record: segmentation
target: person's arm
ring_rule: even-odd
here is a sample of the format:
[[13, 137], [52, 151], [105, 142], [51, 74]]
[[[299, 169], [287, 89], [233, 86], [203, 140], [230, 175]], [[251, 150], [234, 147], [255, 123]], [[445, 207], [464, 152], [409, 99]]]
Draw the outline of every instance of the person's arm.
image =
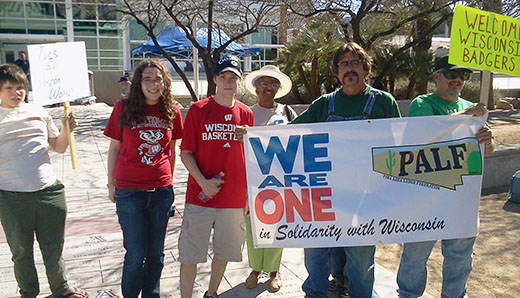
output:
[[243, 142], [244, 135], [247, 133], [247, 127], [250, 127], [247, 125], [236, 125], [235, 130], [236, 137], [238, 142]]
[[484, 157], [488, 156], [490, 154], [494, 151], [495, 147], [495, 143], [493, 138], [491, 129], [486, 125], [485, 125], [477, 132], [476, 137], [479, 142], [479, 143], [484, 144], [485, 148], [484, 153]]
[[177, 141], [176, 139], [172, 139], [169, 145], [170, 151], [169, 161], [170, 161], [172, 177], [173, 177], [175, 167], [176, 155], [176, 147]]
[[452, 114], [453, 115], [471, 115], [475, 117], [478, 117], [482, 116], [487, 113], [488, 110], [487, 109], [485, 105], [481, 103], [473, 103], [475, 104], [469, 106], [463, 110]]
[[119, 140], [111, 139], [110, 142], [108, 153], [107, 166], [107, 187], [109, 191], [109, 199], [114, 203], [115, 203], [114, 192], [115, 188], [114, 183], [114, 178], [115, 166], [117, 158], [120, 152], [120, 146], [121, 142]]
[[203, 175], [199, 168], [195, 158], [192, 151], [185, 150], [181, 150], [181, 159], [186, 168], [191, 176], [192, 176], [202, 189], [203, 193], [207, 196], [211, 198], [215, 196], [220, 190], [220, 185], [224, 183], [224, 180], [216, 178], [212, 178], [208, 179]]
[[60, 153], [64, 153], [66, 150], [69, 144], [67, 132], [67, 131], [65, 127], [66, 120], [67, 122], [68, 120], [71, 131], [75, 129], [76, 128], [78, 124], [76, 119], [72, 111], [65, 117], [61, 118], [62, 125], [59, 136], [55, 138], [49, 138], [48, 141], [49, 145], [55, 152]]
[[[476, 137], [480, 144], [484, 144], [485, 148], [484, 152], [484, 156], [487, 156], [493, 152], [495, 148], [495, 144], [493, 138], [491, 130], [487, 125], [485, 125], [477, 132]], [[481, 103], [476, 103], [463, 110], [453, 114], [456, 115], [471, 115], [474, 117], [478, 117], [482, 116], [488, 112], [488, 111], [485, 105]]]

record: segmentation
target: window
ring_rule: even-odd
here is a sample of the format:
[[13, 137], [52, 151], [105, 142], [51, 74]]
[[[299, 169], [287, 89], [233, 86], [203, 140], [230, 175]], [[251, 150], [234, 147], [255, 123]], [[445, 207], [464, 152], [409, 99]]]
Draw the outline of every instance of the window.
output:
[[[0, 2], [0, 17], [9, 17], [22, 18], [24, 17], [23, 4], [21, 1], [4, 1]], [[4, 28], [6, 27], [1, 27]]]
[[74, 35], [77, 36], [97, 36], [96, 23], [97, 22], [79, 21], [74, 21]]
[[28, 2], [25, 4], [26, 10], [26, 14], [27, 18], [43, 18], [54, 19], [54, 8], [55, 10], [54, 4], [50, 3], [42, 3]]
[[24, 34], [26, 33], [25, 22], [23, 19], [0, 19], [0, 33]]
[[27, 22], [28, 32], [30, 34], [52, 34], [50, 35], [56, 34], [56, 25], [54, 20], [32, 20]]

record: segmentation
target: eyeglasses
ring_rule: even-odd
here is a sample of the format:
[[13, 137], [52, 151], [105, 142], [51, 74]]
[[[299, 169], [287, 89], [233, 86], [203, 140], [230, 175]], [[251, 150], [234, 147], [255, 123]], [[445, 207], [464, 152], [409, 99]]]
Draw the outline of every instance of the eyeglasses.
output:
[[448, 79], [454, 79], [458, 77], [465, 81], [470, 79], [471, 72], [464, 70], [442, 70], [441, 73]]
[[348, 65], [353, 66], [351, 67], [356, 67], [360, 65], [361, 65], [362, 62], [361, 59], [354, 59], [349, 61], [347, 60], [344, 61], [338, 62], [337, 66], [344, 68], [348, 67]]
[[146, 78], [147, 79], [143, 79], [142, 82], [143, 83], [146, 85], [158, 84], [162, 84], [163, 82], [163, 78], [150, 79]]
[[265, 88], [269, 87], [269, 86], [274, 89], [279, 88], [280, 86], [280, 84], [276, 82], [271, 83], [265, 82], [259, 82], [260, 86], [261, 86]]

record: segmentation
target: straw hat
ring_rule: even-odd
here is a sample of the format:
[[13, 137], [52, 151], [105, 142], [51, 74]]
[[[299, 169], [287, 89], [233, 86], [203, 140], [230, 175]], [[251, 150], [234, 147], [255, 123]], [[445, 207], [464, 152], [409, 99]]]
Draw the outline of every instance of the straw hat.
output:
[[273, 65], [265, 65], [260, 69], [252, 72], [248, 74], [245, 78], [245, 86], [248, 91], [253, 94], [256, 94], [256, 88], [254, 84], [258, 78], [265, 77], [265, 76], [275, 78], [279, 80], [281, 85], [274, 97], [274, 99], [280, 98], [288, 94], [292, 87], [292, 83], [290, 78], [285, 74], [281, 72], [277, 66]]

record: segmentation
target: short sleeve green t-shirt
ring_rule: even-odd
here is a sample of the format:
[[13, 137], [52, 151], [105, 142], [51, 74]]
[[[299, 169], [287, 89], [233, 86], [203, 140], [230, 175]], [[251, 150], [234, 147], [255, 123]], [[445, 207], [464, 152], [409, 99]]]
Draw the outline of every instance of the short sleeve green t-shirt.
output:
[[[341, 89], [337, 90], [335, 100], [334, 115], [345, 117], [353, 117], [362, 115], [364, 107], [368, 99], [372, 87], [367, 85], [367, 87], [359, 94], [351, 96], [346, 95]], [[291, 124], [300, 123], [304, 123], [325, 122], [328, 116], [328, 102], [331, 97], [332, 93], [323, 95], [311, 103], [307, 109], [291, 122]], [[369, 116], [370, 119], [385, 118], [400, 117], [398, 105], [392, 95], [386, 92], [377, 89], [378, 94], [377, 94], [373, 108]]]
[[451, 101], [443, 99], [434, 93], [430, 93], [417, 96], [412, 102], [408, 112], [408, 116], [419, 116], [442, 115], [448, 115], [457, 112], [461, 111], [470, 106], [474, 104], [467, 100], [463, 99], [459, 97], [456, 101]]

